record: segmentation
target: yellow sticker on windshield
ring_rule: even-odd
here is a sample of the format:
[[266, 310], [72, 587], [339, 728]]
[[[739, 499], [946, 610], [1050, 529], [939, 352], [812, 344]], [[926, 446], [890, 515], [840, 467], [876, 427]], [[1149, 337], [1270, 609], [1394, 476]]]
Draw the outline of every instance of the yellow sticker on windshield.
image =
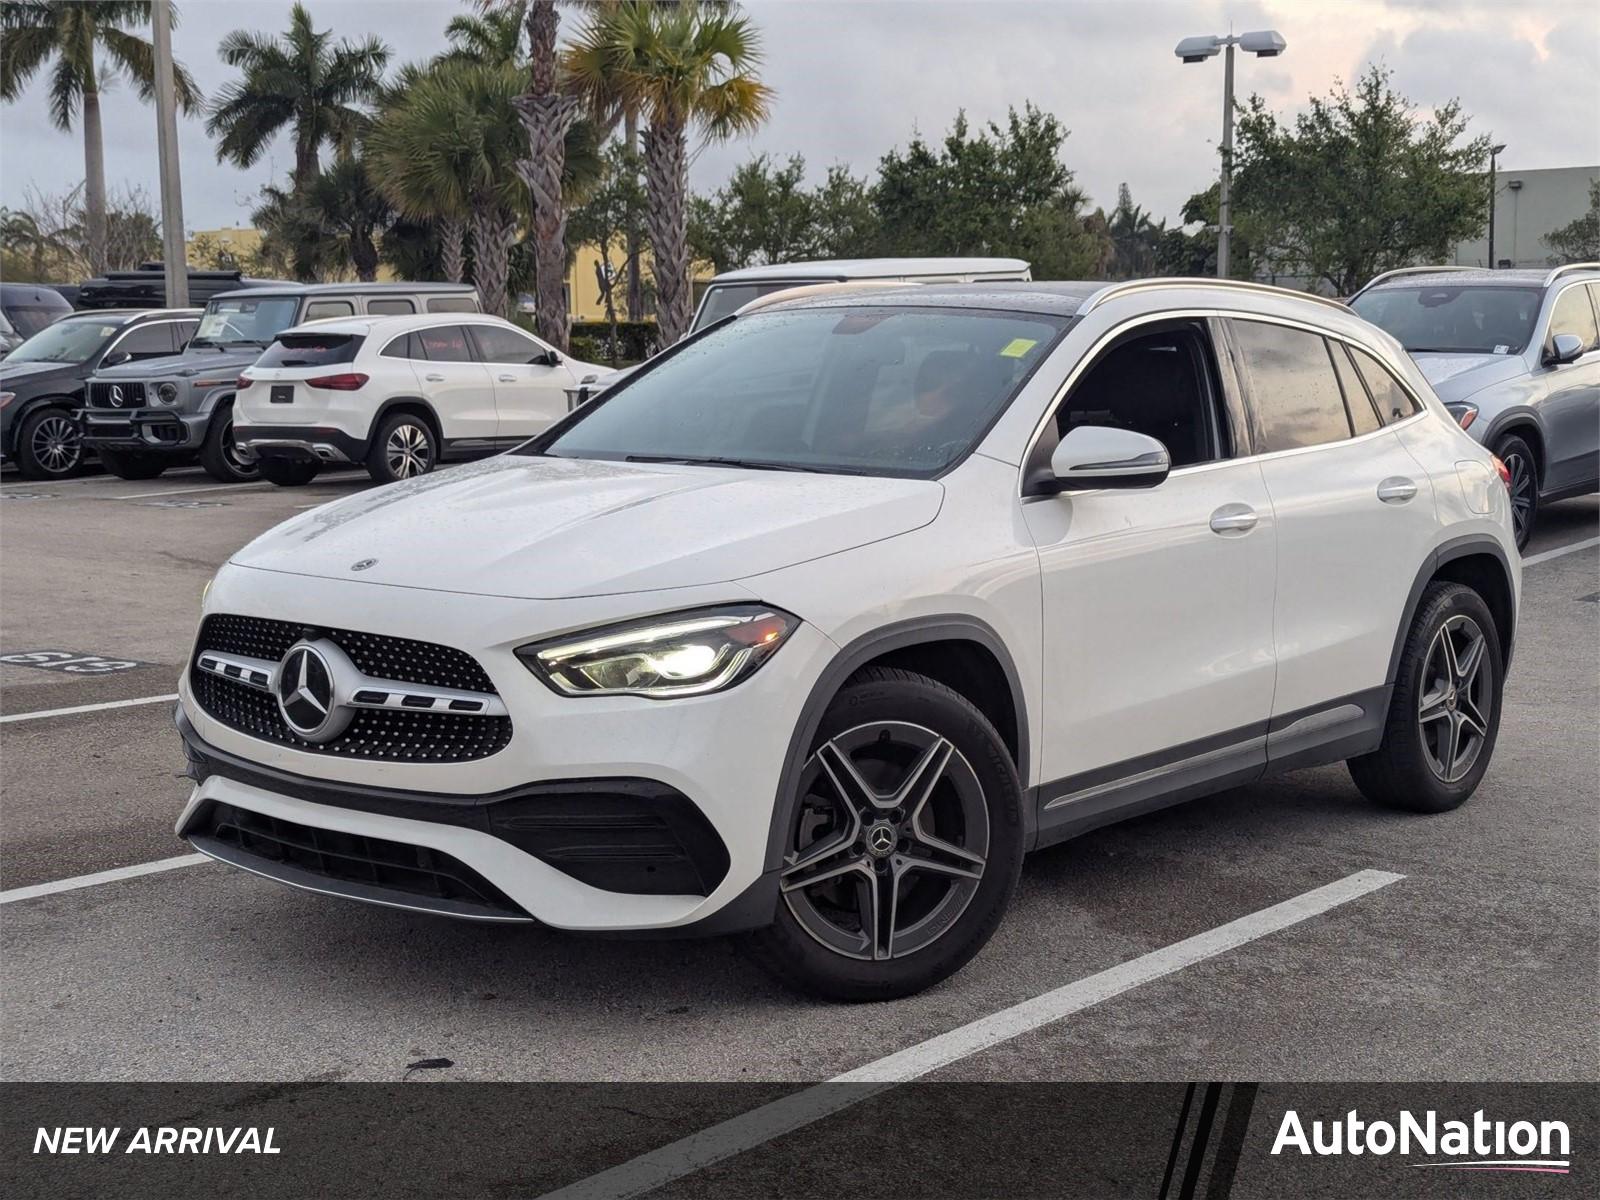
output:
[[999, 356], [1018, 358], [1022, 357], [1037, 344], [1037, 339], [1015, 338], [999, 351]]

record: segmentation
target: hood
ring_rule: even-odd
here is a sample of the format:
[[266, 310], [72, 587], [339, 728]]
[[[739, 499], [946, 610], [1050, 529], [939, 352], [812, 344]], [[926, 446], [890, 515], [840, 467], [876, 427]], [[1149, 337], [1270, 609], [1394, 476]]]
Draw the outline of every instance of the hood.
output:
[[81, 364], [42, 362], [16, 362], [0, 359], [0, 382], [8, 386], [24, 384], [38, 384], [67, 379], [75, 379], [81, 376], [84, 369]]
[[1419, 352], [1412, 355], [1413, 360], [1442, 401], [1459, 400], [1487, 387], [1514, 379], [1526, 373], [1527, 369], [1522, 357], [1514, 355], [1475, 354]]
[[249, 366], [262, 354], [264, 347], [251, 347], [238, 351], [222, 351], [204, 348], [181, 354], [134, 361], [95, 371], [95, 380], [113, 381], [118, 380], [140, 381], [151, 377], [166, 376], [190, 377], [203, 374], [208, 376], [220, 371], [227, 374]]
[[[246, 546], [232, 561], [246, 567], [380, 584], [532, 599], [558, 599], [695, 586], [749, 577], [908, 532], [932, 521], [943, 501], [944, 488], [929, 481], [505, 455], [351, 496], [291, 519]], [[376, 560], [359, 574], [351, 574], [354, 562]]]

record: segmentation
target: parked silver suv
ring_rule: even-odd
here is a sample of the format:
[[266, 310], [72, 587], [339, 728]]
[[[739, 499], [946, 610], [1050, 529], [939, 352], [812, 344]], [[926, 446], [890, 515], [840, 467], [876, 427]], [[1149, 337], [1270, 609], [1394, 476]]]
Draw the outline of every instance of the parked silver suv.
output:
[[1600, 263], [1584, 263], [1543, 270], [1418, 267], [1389, 272], [1375, 278], [1349, 301], [1357, 313], [1399, 339], [1460, 425], [1504, 462], [1510, 472], [1517, 544], [1526, 546], [1542, 504], [1600, 490]]
[[170, 466], [197, 458], [209, 474], [225, 483], [257, 478], [258, 464], [240, 454], [232, 437], [234, 399], [238, 377], [284, 329], [311, 321], [365, 315], [480, 311], [476, 289], [462, 284], [392, 283], [282, 284], [219, 293], [207, 303], [195, 336], [181, 355], [98, 370], [89, 381], [82, 427], [84, 445], [95, 450], [108, 470], [125, 479], [152, 479]]

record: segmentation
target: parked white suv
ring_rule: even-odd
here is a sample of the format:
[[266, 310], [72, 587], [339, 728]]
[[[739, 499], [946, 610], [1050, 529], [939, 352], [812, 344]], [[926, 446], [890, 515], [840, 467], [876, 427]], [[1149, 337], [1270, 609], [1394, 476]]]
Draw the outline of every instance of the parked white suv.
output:
[[511, 323], [497, 317], [454, 313], [442, 315], [320, 320], [283, 331], [238, 380], [233, 437], [242, 454], [259, 463], [263, 477], [284, 486], [308, 483], [324, 464], [364, 464], [376, 482], [391, 482], [427, 473], [442, 460], [479, 456], [518, 445], [568, 413], [568, 393], [584, 380], [609, 374], [609, 369], [571, 359]]
[[1438, 813], [1463, 803], [1485, 774], [1496, 738], [1521, 582], [1503, 471], [1448, 415], [1398, 344], [1336, 303], [1254, 285], [1170, 280], [1112, 284], [941, 285], [780, 301], [679, 345], [510, 456], [343, 499], [282, 524], [237, 553], [210, 585], [178, 718], [197, 785], [177, 829], [204, 853], [299, 887], [403, 908], [582, 931], [751, 932], [746, 943], [781, 978], [833, 998], [879, 998], [913, 993], [957, 971], [996, 930], [1017, 882], [1023, 853], [1118, 819], [1292, 768], [1346, 759], [1361, 791], [1394, 807]]

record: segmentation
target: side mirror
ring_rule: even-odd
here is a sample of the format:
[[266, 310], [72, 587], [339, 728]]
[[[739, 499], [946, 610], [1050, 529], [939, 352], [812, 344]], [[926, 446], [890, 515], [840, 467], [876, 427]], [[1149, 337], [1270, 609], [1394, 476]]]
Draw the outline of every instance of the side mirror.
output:
[[1544, 358], [1545, 365], [1558, 365], [1570, 363], [1581, 357], [1584, 352], [1583, 341], [1576, 335], [1567, 333], [1555, 334], [1552, 343], [1552, 351]]
[[563, 360], [560, 354], [554, 350], [549, 350], [538, 356], [533, 361], [533, 365], [552, 367], [560, 366]]
[[1062, 438], [1051, 457], [1048, 473], [1040, 470], [1029, 488], [1030, 494], [1051, 494], [1063, 491], [1109, 488], [1148, 488], [1162, 483], [1171, 471], [1170, 456], [1165, 446], [1156, 439], [1130, 430], [1097, 426], [1077, 426]]
[[105, 356], [100, 365], [102, 367], [113, 367], [131, 361], [132, 356], [128, 351], [116, 350]]

